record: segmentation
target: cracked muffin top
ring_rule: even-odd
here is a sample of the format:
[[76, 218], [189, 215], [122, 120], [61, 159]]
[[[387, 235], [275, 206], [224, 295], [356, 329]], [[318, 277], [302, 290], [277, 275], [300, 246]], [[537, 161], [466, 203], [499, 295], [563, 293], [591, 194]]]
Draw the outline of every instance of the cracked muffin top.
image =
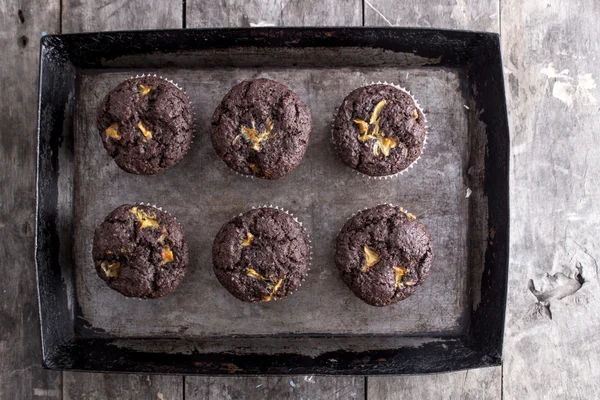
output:
[[368, 304], [375, 306], [387, 306], [406, 298], [414, 292], [416, 287], [422, 284], [429, 274], [433, 259], [431, 238], [428, 229], [412, 215], [401, 208], [390, 205], [381, 205], [360, 212], [347, 221], [337, 238], [335, 257], [336, 264], [341, 274], [342, 279], [355, 295]]
[[262, 78], [260, 79], [243, 81], [229, 91], [215, 111], [211, 123], [211, 140], [217, 155], [233, 170], [241, 174], [254, 176], [265, 179], [277, 179], [289, 173], [296, 168], [302, 159], [308, 145], [312, 124], [311, 111], [300, 98], [286, 86], [278, 82]]
[[338, 153], [345, 164], [365, 174], [372, 176], [382, 176], [393, 175], [406, 169], [421, 156], [426, 136], [426, 118], [409, 94], [391, 85], [383, 84], [374, 84], [353, 90], [343, 101], [334, 122], [333, 139]]
[[289, 214], [273, 208], [259, 208], [247, 212], [229, 221], [221, 228], [214, 241], [212, 254], [215, 274], [221, 284], [238, 299], [248, 302], [264, 302], [284, 297], [296, 290], [308, 273], [310, 261], [310, 247], [308, 237], [301, 225]]
[[102, 102], [97, 117], [97, 127], [104, 146], [117, 165], [126, 172], [137, 174], [156, 174], [178, 163], [190, 148], [193, 136], [193, 112], [188, 97], [174, 84], [161, 78], [148, 76], [141, 78], [134, 78], [125, 81], [109, 92]]
[[102, 223], [95, 230], [93, 242], [93, 258], [97, 273], [111, 288], [128, 297], [155, 298], [163, 296], [173, 291], [183, 279], [188, 263], [188, 248], [182, 228], [171, 215], [151, 206], [126, 204], [120, 206], [110, 213]]

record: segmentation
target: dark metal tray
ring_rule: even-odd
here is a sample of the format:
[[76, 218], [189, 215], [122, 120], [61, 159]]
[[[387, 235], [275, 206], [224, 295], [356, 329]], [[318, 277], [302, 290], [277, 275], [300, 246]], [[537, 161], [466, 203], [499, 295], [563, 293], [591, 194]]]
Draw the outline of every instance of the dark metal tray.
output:
[[[43, 37], [41, 51], [36, 255], [44, 366], [63, 369], [202, 374], [388, 374], [437, 372], [500, 364], [508, 262], [508, 132], [499, 39], [496, 34], [418, 29], [362, 28], [272, 28], [99, 33]], [[306, 157], [295, 172], [275, 182], [244, 178], [230, 172], [214, 153], [208, 138], [210, 116], [223, 95], [238, 81], [262, 75], [286, 83], [308, 103], [313, 113], [313, 131]], [[119, 170], [104, 151], [95, 131], [95, 111], [105, 93], [125, 78], [150, 71], [181, 83], [195, 107], [197, 135], [191, 150], [181, 163], [158, 176], [134, 176]], [[333, 262], [333, 245], [337, 232], [354, 211], [386, 202], [398, 204], [415, 214], [429, 227], [435, 242], [435, 259], [430, 278], [413, 296], [393, 306], [376, 309], [361, 302], [342, 283]], [[315, 255], [311, 272], [303, 287], [287, 299], [266, 304], [244, 304], [231, 297], [218, 283], [212, 271], [210, 251], [213, 238], [220, 226], [235, 214], [261, 204], [279, 205], [295, 213], [312, 236]], [[163, 206], [183, 224], [190, 246], [190, 269], [182, 285], [168, 297], [150, 301], [130, 300], [107, 288], [96, 275], [91, 260], [92, 232], [107, 213], [122, 203], [143, 201]], [[373, 181], [342, 165], [330, 141], [330, 125], [336, 108], [351, 89], [378, 80], [397, 83], [412, 91], [424, 107], [431, 128], [425, 154], [415, 167], [396, 179]]]

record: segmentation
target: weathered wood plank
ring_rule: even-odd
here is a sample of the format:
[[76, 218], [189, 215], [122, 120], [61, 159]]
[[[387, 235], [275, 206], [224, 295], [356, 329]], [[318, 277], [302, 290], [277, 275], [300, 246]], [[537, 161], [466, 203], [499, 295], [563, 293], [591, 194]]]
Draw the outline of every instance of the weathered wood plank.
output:
[[[62, 16], [63, 32], [68, 33], [90, 31], [99, 31], [145, 29], [182, 28], [182, 0], [120, 0], [116, 1], [108, 0], [89, 2], [83, 2], [79, 0], [63, 0]], [[115, 374], [88, 374], [72, 372], [63, 372], [64, 399], [147, 399], [172, 400], [183, 399], [183, 378], [174, 376], [123, 375]]]
[[0, 291], [0, 399], [61, 399], [61, 373], [42, 370], [41, 359], [35, 273], [33, 255], [35, 220], [35, 158], [39, 40], [42, 33], [58, 33], [60, 0], [39, 1], [27, 0], [20, 1], [0, 0], [0, 46], [3, 50], [0, 66], [0, 92], [2, 96], [0, 103]]
[[431, 400], [445, 399], [454, 400], [478, 400], [501, 399], [501, 367], [489, 368], [442, 374], [415, 376], [391, 377], [368, 377], [367, 400], [401, 400], [408, 399]]
[[599, 92], [595, 82], [600, 76], [600, 27], [597, 22], [600, 15], [600, 3], [596, 0], [554, 0], [540, 1], [502, 0], [502, 39], [512, 141], [511, 176], [511, 231], [509, 291], [505, 337], [504, 398], [551, 399], [600, 399], [600, 339], [598, 335], [600, 298], [599, 266], [600, 248], [598, 201], [600, 194], [600, 120], [598, 116]]
[[499, 0], [425, 0], [417, 2], [413, 2], [394, 0], [364, 0], [364, 14], [365, 26], [392, 26], [425, 27], [455, 29], [464, 29], [495, 32], [499, 32]]
[[95, 1], [69, 0], [62, 0], [62, 33], [69, 33], [103, 31], [130, 30], [166, 29], [183, 27], [183, 2], [179, 0], [99, 0]]
[[90, 373], [64, 373], [64, 400], [97, 400], [101, 399], [120, 400], [136, 400], [140, 399], [157, 400], [172, 400], [183, 399], [183, 377], [167, 376], [159, 376], [112, 374]]
[[263, 26], [358, 26], [362, 25], [362, 0], [334, 0], [324, 1], [316, 0], [294, 1], [234, 0], [226, 2], [216, 2], [201, 0], [187, 0], [187, 18], [186, 27], [190, 28], [201, 27], [240, 27]]
[[191, 377], [186, 377], [185, 396], [186, 400], [201, 400], [240, 399], [249, 400], [276, 399], [280, 400], [291, 399], [320, 399], [337, 400], [364, 399], [364, 387], [365, 377], [341, 377], [337, 378], [310, 376], [262, 377], [235, 378], [209, 377]]

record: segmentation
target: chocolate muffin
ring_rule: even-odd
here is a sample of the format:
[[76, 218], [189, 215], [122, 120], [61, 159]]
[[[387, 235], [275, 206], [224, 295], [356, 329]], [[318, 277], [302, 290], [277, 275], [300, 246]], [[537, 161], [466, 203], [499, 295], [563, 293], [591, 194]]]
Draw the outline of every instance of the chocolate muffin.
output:
[[230, 168], [241, 174], [254, 176], [266, 179], [277, 179], [291, 172], [302, 160], [309, 141], [312, 123], [310, 110], [300, 98], [283, 84], [267, 79], [257, 79], [242, 82], [231, 89], [214, 112], [212, 120], [211, 138], [214, 149]]
[[353, 90], [344, 100], [335, 119], [333, 133], [333, 138], [337, 151], [344, 163], [365, 174], [372, 176], [382, 176], [393, 175], [406, 169], [420, 157], [426, 137], [426, 122], [425, 117], [411, 96], [407, 93], [391, 85], [383, 84], [374, 84]]
[[95, 230], [93, 245], [93, 258], [98, 275], [113, 289], [128, 297], [155, 298], [163, 296], [173, 291], [183, 279], [188, 263], [188, 248], [182, 228], [171, 215], [151, 206], [126, 204], [120, 206], [110, 213], [102, 223]]
[[178, 163], [189, 150], [193, 135], [193, 112], [189, 99], [175, 84], [158, 77], [146, 76], [127, 80], [109, 92], [102, 102], [97, 116], [97, 126], [104, 146], [120, 168], [127, 172], [135, 174], [156, 174]]
[[429, 274], [433, 258], [431, 238], [427, 228], [417, 220], [415, 216], [406, 212], [401, 208], [389, 205], [381, 205], [360, 212], [346, 222], [337, 238], [335, 261], [341, 273], [342, 279], [355, 295], [368, 304], [375, 306], [387, 306], [411, 296], [417, 286], [421, 285]]
[[226, 223], [219, 231], [214, 241], [212, 253], [215, 274], [220, 283], [237, 298], [246, 302], [265, 302], [287, 296], [298, 288], [308, 273], [310, 261], [310, 246], [306, 232], [296, 220], [285, 212], [271, 208], [259, 208], [246, 212]]

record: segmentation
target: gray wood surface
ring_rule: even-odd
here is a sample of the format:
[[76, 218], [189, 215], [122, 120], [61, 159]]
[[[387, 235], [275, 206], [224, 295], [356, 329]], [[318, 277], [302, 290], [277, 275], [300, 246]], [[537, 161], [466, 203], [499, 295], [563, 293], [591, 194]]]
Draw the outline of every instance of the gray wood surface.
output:
[[362, 0], [293, 0], [289, 1], [279, 0], [232, 0], [225, 2], [198, 0], [187, 0], [186, 27], [191, 28], [216, 27], [242, 27], [265, 26], [358, 26], [362, 25]]
[[[503, 381], [502, 394], [505, 399], [593, 399], [600, 398], [598, 322], [596, 310], [600, 304], [598, 268], [600, 245], [597, 240], [600, 215], [595, 205], [600, 190], [598, 97], [600, 29], [596, 22], [600, 14], [600, 3], [595, 0], [502, 0], [500, 19], [499, 0], [429, 0], [418, 3], [386, 0], [364, 0], [364, 20], [366, 25], [424, 26], [501, 31], [512, 140], [511, 177], [511, 268], [503, 370], [499, 368], [426, 376], [367, 378], [367, 391], [369, 399], [422, 398], [500, 398], [498, 383]], [[183, 398], [182, 378], [99, 374], [64, 373], [64, 396], [60, 373], [41, 370], [33, 256], [34, 175], [38, 40], [41, 32], [59, 32], [60, 1], [0, 0], [0, 43], [4, 51], [0, 64], [0, 88], [6, 100], [0, 102], [0, 262], [0, 399], [76, 399]], [[187, 27], [278, 25], [361, 25], [363, 2], [351, 0], [336, 2], [299, 1], [285, 2], [210, 2], [202, 0], [186, 0], [186, 23]], [[180, 0], [92, 1], [62, 0], [63, 32], [170, 27], [182, 27], [183, 5]], [[351, 398], [355, 388], [360, 399], [362, 378], [313, 377], [314, 384], [305, 383], [303, 377], [283, 378], [215, 378], [185, 377], [185, 398], [226, 398], [223, 393], [244, 398]]]
[[512, 141], [511, 178], [511, 232], [509, 293], [504, 354], [504, 395], [506, 399], [600, 399], [600, 338], [598, 334], [600, 301], [599, 274], [600, 247], [598, 199], [600, 195], [600, 128], [599, 107], [600, 93], [595, 82], [600, 78], [600, 3], [596, 0], [556, 0], [538, 1], [502, 0], [502, 40]]
[[309, 399], [318, 400], [325, 399], [356, 400], [365, 398], [365, 377], [343, 377], [335, 378], [309, 375], [310, 376], [259, 377], [237, 378], [207, 377], [186, 377], [185, 394], [185, 400], [214, 400], [229, 399], [233, 400], [244, 399], [273, 399], [282, 400]]
[[[425, 27], [499, 32], [499, 0], [422, 0], [417, 2], [398, 0], [364, 0], [364, 21], [366, 26], [392, 26]], [[526, 0], [531, 3], [536, 0]]]
[[113, 400], [183, 400], [183, 377], [167, 376], [157, 376], [122, 374], [80, 373], [64, 373], [63, 384], [64, 388], [63, 395], [63, 400], [98, 400], [102, 399]]
[[456, 400], [484, 400], [501, 398], [501, 369], [493, 367], [442, 374], [437, 374], [417, 376], [392, 377], [368, 377], [367, 399], [396, 400], [414, 399], [425, 400], [437, 400], [441, 399]]
[[44, 371], [40, 364], [41, 357], [35, 273], [33, 254], [35, 223], [35, 177], [36, 119], [39, 40], [43, 32], [56, 34], [59, 30], [59, 0], [49, 0], [45, 2], [0, 0], [0, 45], [2, 52], [0, 63], [0, 92], [3, 96], [0, 105], [0, 399], [53, 399], [60, 398], [61, 388], [61, 373]]
[[[182, 28], [182, 2], [178, 0], [107, 0], [95, 1], [63, 0], [62, 7], [62, 23], [63, 33], [98, 31], [173, 28]], [[183, 378], [176, 376], [101, 374], [90, 374], [74, 372], [63, 372], [63, 381], [64, 399], [87, 399], [92, 400], [109, 399], [113, 400], [142, 399], [174, 400], [183, 399]]]
[[62, 33], [69, 33], [124, 30], [137, 30], [183, 28], [183, 1], [177, 0], [62, 0]]

